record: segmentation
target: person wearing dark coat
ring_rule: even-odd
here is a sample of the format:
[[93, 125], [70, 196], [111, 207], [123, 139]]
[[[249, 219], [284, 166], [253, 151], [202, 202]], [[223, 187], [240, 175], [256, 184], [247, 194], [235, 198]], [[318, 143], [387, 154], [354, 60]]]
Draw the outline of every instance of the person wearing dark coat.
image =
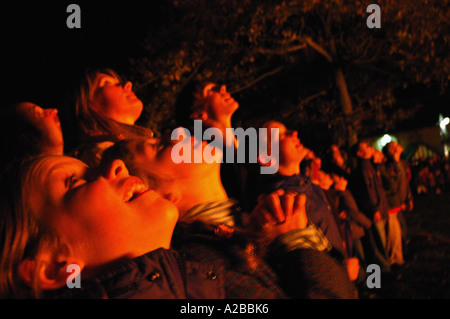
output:
[[382, 167], [381, 176], [384, 188], [386, 192], [389, 209], [389, 222], [388, 247], [388, 252], [391, 264], [404, 265], [403, 250], [403, 230], [400, 221], [403, 217], [402, 212], [412, 209], [412, 194], [409, 186], [409, 182], [406, 170], [400, 158], [404, 148], [399, 144], [395, 142], [390, 142], [382, 149], [386, 160]]
[[[308, 222], [300, 200], [302, 196], [280, 191], [261, 197], [256, 207], [250, 214], [242, 211], [240, 204], [236, 200], [229, 198], [221, 183], [220, 176], [220, 163], [184, 163], [174, 164], [170, 155], [173, 149], [173, 145], [164, 146], [153, 152], [150, 145], [146, 146], [146, 140], [121, 141], [104, 153], [105, 159], [122, 158], [132, 172], [143, 179], [146, 183], [155, 185], [160, 192], [175, 199], [180, 212], [180, 218], [172, 239], [172, 246], [190, 261], [198, 261], [219, 270], [215, 273], [225, 284], [225, 298], [244, 298], [251, 290], [259, 298], [268, 298], [278, 285], [288, 297], [319, 298], [353, 298], [357, 296], [355, 288], [345, 275], [345, 268], [328, 253], [331, 245], [328, 240], [316, 226]], [[265, 212], [285, 201], [291, 203], [294, 221], [302, 214], [302, 223], [297, 226], [286, 220], [283, 212], [279, 211], [276, 221], [270, 215], [258, 218], [259, 223], [254, 223], [255, 212]], [[295, 268], [289, 268], [292, 272], [286, 273], [288, 265], [278, 262], [291, 253], [299, 259], [289, 261]], [[320, 265], [327, 268], [326, 274], [321, 275], [315, 260], [320, 261]], [[296, 290], [285, 290], [287, 283], [295, 284]], [[283, 281], [284, 275], [292, 276], [291, 281]], [[254, 225], [262, 226], [263, 233], [257, 230]], [[329, 275], [332, 280], [324, 282]]]
[[368, 254], [367, 258], [369, 263], [377, 263], [385, 271], [391, 271], [386, 252], [386, 225], [388, 217], [388, 208], [386, 195], [381, 183], [381, 179], [372, 162], [372, 158], [374, 154], [374, 148], [368, 145], [364, 142], [358, 142], [352, 148], [352, 154], [357, 160], [357, 166], [352, 170], [349, 184], [349, 188], [353, 195], [361, 212], [374, 222], [372, 228], [363, 239], [365, 243], [365, 249]]
[[[223, 264], [188, 259], [186, 255], [170, 247], [179, 212], [175, 204], [144, 184], [140, 178], [130, 175], [123, 161], [115, 160], [96, 168], [90, 168], [80, 161], [72, 157], [43, 155], [36, 158], [14, 163], [2, 176], [0, 204], [3, 212], [0, 218], [0, 236], [5, 239], [0, 248], [1, 255], [0, 294], [2, 298], [175, 298], [226, 298], [227, 270]], [[250, 281], [243, 276], [236, 277], [240, 286], [234, 293], [243, 298], [285, 298], [285, 294], [278, 286], [272, 273], [266, 276], [266, 267], [255, 270], [258, 285], [252, 286]], [[238, 274], [241, 268], [234, 267]]]
[[330, 242], [333, 248], [331, 252], [343, 261], [346, 258], [341, 236], [330, 206], [326, 197], [320, 187], [312, 182], [310, 178], [302, 174], [300, 167], [301, 162], [310, 151], [302, 145], [297, 135], [297, 131], [288, 130], [285, 125], [277, 121], [269, 121], [263, 126], [269, 130], [275, 129], [279, 130], [279, 155], [278, 172], [274, 174], [261, 174], [257, 176], [257, 182], [253, 184], [256, 186], [255, 197], [261, 194], [267, 194], [278, 189], [283, 189], [286, 191], [294, 191], [300, 194], [306, 194], [306, 213], [309, 220], [319, 228], [320, 228]]

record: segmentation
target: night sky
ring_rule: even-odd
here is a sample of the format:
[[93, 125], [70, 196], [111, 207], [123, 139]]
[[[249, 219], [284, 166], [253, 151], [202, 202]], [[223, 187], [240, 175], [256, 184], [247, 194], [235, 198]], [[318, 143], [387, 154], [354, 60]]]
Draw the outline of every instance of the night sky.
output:
[[[126, 72], [129, 59], [140, 49], [140, 41], [151, 27], [156, 10], [150, 5], [141, 6], [142, 2], [125, 1], [126, 5], [120, 5], [116, 2], [96, 1], [24, 1], [7, 4], [0, 4], [0, 14], [2, 50], [1, 69], [2, 104], [17, 100], [31, 100], [51, 108], [59, 101], [64, 83], [71, 79], [86, 67], [110, 67], [120, 72]], [[70, 3], [77, 3], [81, 8], [81, 29], [68, 29], [66, 21], [70, 14], [65, 11]]]

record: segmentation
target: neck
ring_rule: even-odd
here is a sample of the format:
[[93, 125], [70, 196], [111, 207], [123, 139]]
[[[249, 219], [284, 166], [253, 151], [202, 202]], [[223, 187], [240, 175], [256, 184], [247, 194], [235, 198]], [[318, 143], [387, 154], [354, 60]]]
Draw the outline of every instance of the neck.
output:
[[300, 174], [300, 163], [295, 163], [291, 164], [280, 164], [278, 169], [278, 173], [283, 176], [291, 176]]
[[64, 151], [64, 146], [62, 145], [55, 146], [53, 145], [45, 145], [41, 147], [41, 152], [45, 154], [56, 155], [63, 155]]
[[213, 116], [212, 120], [213, 120], [214, 125], [217, 125], [217, 128], [221, 130], [224, 134], [226, 128], [231, 128], [232, 126], [231, 121], [232, 115], [222, 115], [224, 116], [217, 117]]
[[178, 180], [177, 182], [180, 186], [179, 188], [181, 197], [178, 205], [180, 216], [181, 217], [190, 209], [194, 206], [203, 203], [219, 201], [225, 201], [229, 199], [224, 188], [220, 180], [220, 170], [211, 174], [202, 174], [194, 178], [190, 178], [183, 180]]

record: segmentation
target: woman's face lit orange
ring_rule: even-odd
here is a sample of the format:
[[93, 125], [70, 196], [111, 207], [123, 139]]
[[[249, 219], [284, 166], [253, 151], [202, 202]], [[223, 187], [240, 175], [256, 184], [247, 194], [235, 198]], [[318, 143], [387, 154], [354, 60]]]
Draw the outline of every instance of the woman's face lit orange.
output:
[[28, 176], [25, 193], [33, 212], [42, 223], [57, 232], [72, 248], [74, 257], [83, 261], [86, 266], [96, 267], [123, 257], [132, 258], [161, 247], [169, 248], [173, 229], [178, 217], [178, 211], [174, 204], [161, 197], [159, 193], [146, 188], [140, 179], [129, 174], [127, 169], [122, 161], [117, 160], [106, 166], [93, 169], [76, 159], [62, 156], [50, 156], [42, 159], [35, 165]]
[[133, 125], [140, 116], [143, 109], [143, 104], [141, 100], [137, 98], [135, 94], [132, 90], [132, 86], [131, 82], [122, 83], [115, 77], [105, 74], [98, 74], [93, 90], [93, 107], [96, 111], [105, 116], [118, 122]]

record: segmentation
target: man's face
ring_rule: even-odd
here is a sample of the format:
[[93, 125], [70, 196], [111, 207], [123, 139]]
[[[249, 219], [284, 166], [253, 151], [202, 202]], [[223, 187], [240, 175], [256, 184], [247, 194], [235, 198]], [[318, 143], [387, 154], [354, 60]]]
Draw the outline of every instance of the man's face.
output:
[[279, 149], [280, 165], [286, 165], [300, 163], [305, 157], [308, 154], [309, 150], [303, 146], [299, 138], [298, 139], [297, 131], [292, 130], [288, 130], [285, 125], [279, 122], [275, 121], [271, 121], [265, 125], [269, 133], [273, 129], [279, 129]]
[[206, 108], [206, 112], [214, 119], [219, 119], [225, 116], [230, 116], [238, 109], [239, 105], [237, 101], [233, 98], [227, 90], [225, 85], [218, 85], [213, 83], [209, 83], [204, 87], [203, 92], [203, 97], [205, 100]]
[[332, 174], [332, 179], [336, 190], [344, 191], [346, 189], [348, 182], [346, 178], [345, 177], [334, 174]]
[[359, 145], [358, 156], [365, 159], [371, 159], [374, 153], [374, 148], [370, 147], [367, 143], [363, 142]]

